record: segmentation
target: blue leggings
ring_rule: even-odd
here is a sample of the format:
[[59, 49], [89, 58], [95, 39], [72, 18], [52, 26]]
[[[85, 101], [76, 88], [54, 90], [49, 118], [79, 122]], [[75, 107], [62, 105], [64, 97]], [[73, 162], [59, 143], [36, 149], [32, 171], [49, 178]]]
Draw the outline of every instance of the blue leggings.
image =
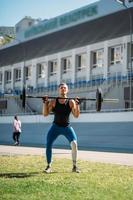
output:
[[77, 137], [75, 133], [75, 132], [71, 126], [63, 127], [61, 127], [55, 124], [53, 124], [48, 132], [47, 137], [46, 153], [47, 163], [49, 164], [51, 163], [52, 155], [52, 147], [53, 143], [59, 135], [63, 135], [67, 138], [70, 143], [74, 140], [78, 141], [77, 140]]

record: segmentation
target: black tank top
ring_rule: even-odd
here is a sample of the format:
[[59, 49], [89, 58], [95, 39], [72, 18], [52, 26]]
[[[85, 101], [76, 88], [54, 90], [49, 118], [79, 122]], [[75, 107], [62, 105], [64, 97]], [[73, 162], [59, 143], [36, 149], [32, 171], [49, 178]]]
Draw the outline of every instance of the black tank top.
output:
[[71, 109], [69, 105], [69, 100], [67, 99], [64, 104], [59, 103], [58, 99], [57, 97], [55, 107], [53, 109], [54, 115], [54, 119], [53, 123], [57, 124], [59, 126], [65, 127], [69, 125], [70, 121], [69, 123], [69, 116], [71, 112]]

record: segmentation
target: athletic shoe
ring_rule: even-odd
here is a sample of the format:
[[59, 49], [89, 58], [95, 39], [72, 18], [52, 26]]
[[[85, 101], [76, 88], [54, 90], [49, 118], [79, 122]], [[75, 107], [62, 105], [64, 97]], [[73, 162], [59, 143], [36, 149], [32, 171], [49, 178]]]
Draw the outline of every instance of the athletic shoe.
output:
[[46, 173], [51, 173], [51, 167], [49, 166], [48, 165], [44, 171]]
[[72, 171], [73, 172], [80, 173], [80, 171], [77, 166], [73, 166]]
[[17, 146], [20, 144], [17, 142], [15, 142], [14, 145]]

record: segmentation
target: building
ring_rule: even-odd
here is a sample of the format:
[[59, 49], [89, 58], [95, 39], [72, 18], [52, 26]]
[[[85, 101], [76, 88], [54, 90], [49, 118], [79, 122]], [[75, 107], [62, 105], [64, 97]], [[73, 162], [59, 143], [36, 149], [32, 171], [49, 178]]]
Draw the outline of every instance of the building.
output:
[[[16, 40], [11, 44], [0, 49], [0, 90], [2, 94], [9, 91], [16, 92], [22, 91], [23, 86], [26, 86], [27, 93], [40, 95], [45, 94], [57, 95], [56, 91], [59, 83], [63, 81], [69, 85], [70, 91], [70, 95], [84, 97], [93, 97], [98, 86], [102, 89], [104, 97], [119, 98], [120, 100], [117, 105], [111, 104], [102, 106], [104, 108], [115, 108], [124, 109], [133, 107], [132, 98], [133, 98], [132, 79], [133, 75], [132, 70], [133, 46], [131, 41], [132, 37], [132, 32], [130, 24], [133, 24], [133, 3], [131, 3], [127, 9], [113, 0], [102, 0], [54, 18], [48, 20], [40, 21], [36, 24], [33, 24], [29, 27], [25, 29], [18, 35]], [[31, 99], [27, 101], [31, 108], [39, 112], [41, 111], [41, 103], [36, 103], [37, 100]], [[91, 109], [95, 109], [95, 102], [83, 102], [81, 109], [86, 110]], [[17, 26], [20, 30], [19, 24]]]
[[37, 27], [39, 22], [40, 24], [41, 20], [40, 18], [36, 19], [34, 19], [29, 16], [26, 16], [15, 25], [16, 35], [16, 40], [23, 42], [21, 41], [25, 40], [24, 35], [25, 31], [26, 31], [35, 25], [36, 26], [37, 24]]

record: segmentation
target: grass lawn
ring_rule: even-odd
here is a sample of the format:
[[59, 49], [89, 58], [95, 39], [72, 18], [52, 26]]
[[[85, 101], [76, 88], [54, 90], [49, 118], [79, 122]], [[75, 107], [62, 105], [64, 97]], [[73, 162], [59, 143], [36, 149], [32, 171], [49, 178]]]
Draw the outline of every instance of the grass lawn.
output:
[[46, 165], [44, 158], [40, 156], [0, 156], [0, 200], [133, 200], [133, 167], [122, 166], [116, 165], [107, 164], [93, 163], [86, 161], [78, 161], [78, 165], [81, 171], [81, 174], [72, 173], [71, 171], [72, 165], [71, 160], [63, 159], [54, 159], [53, 165], [52, 167], [53, 171], [51, 174], [47, 174], [43, 173], [43, 170]]

